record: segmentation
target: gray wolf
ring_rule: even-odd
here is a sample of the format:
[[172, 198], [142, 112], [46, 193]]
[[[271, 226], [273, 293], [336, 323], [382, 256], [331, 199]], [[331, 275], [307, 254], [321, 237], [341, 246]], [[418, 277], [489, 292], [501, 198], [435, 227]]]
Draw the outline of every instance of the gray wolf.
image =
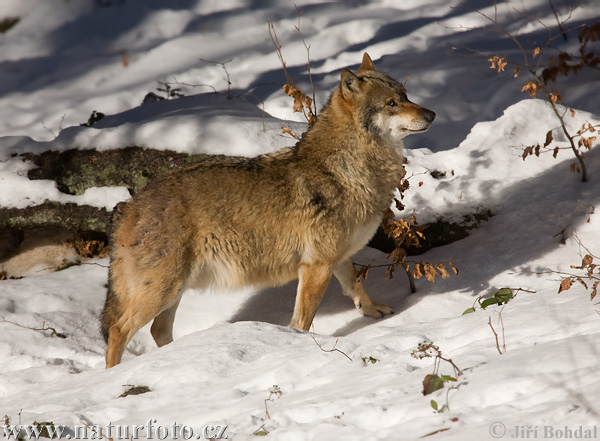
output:
[[332, 275], [339, 281], [345, 293], [363, 315], [376, 318], [392, 313], [392, 308], [369, 298], [357, 276], [349, 258], [366, 245], [377, 229], [405, 172], [402, 139], [407, 135], [426, 131], [434, 119], [435, 113], [409, 101], [403, 85], [375, 69], [369, 55], [365, 53], [356, 75], [347, 69], [342, 70], [340, 82], [314, 125], [295, 146], [255, 158], [215, 157], [157, 178], [127, 202], [119, 205], [114, 214], [108, 292], [102, 318], [102, 331], [107, 342], [106, 368], [118, 364], [129, 341], [140, 328], [152, 320], [151, 334], [159, 347], [171, 342], [174, 317], [183, 292], [189, 287], [216, 287], [235, 288], [252, 285], [259, 287], [276, 286], [298, 279], [298, 287], [290, 327], [308, 330]]

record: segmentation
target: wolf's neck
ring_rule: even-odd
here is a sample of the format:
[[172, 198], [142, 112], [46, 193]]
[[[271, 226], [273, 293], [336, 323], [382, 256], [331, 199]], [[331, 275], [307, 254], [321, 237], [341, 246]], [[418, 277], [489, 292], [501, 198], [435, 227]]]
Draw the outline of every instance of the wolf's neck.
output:
[[384, 210], [389, 205], [396, 187], [400, 185], [404, 173], [403, 168], [404, 159], [400, 149], [392, 148], [381, 140], [377, 140], [368, 134], [354, 115], [334, 101], [335, 94], [328, 106], [324, 108], [314, 126], [307, 132], [298, 146], [298, 155], [313, 167], [319, 169], [339, 184], [339, 188], [344, 190], [346, 201], [359, 203], [367, 211], [372, 212]]
[[304, 150], [310, 155], [314, 154], [320, 157], [331, 157], [352, 155], [354, 161], [361, 162], [361, 158], [370, 163], [364, 166], [378, 167], [377, 163], [381, 161], [403, 164], [404, 162], [402, 141], [396, 141], [392, 146], [387, 139], [378, 139], [368, 132], [354, 112], [343, 101], [337, 92], [334, 92], [328, 104], [322, 111], [313, 127], [306, 132], [300, 144], [300, 148]]

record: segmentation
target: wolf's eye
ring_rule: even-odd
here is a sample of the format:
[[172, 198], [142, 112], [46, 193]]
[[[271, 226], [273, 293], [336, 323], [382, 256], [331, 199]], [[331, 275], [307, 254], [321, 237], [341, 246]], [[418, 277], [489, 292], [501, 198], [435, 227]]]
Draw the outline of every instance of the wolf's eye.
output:
[[391, 100], [387, 102], [387, 106], [392, 107], [396, 107], [397, 105], [396, 101], [395, 100]]

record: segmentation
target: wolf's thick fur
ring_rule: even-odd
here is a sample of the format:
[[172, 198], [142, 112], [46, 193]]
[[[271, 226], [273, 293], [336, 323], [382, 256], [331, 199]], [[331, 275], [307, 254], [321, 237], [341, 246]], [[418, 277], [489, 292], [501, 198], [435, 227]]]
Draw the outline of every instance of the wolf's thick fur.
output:
[[402, 138], [412, 133], [425, 132], [436, 114], [409, 101], [404, 86], [376, 70], [366, 52], [357, 75], [345, 69], [341, 72], [341, 82], [315, 124], [294, 147], [254, 158], [217, 157], [158, 178], [128, 202], [119, 206], [113, 219], [112, 248], [108, 293], [102, 319], [102, 330], [107, 341], [106, 368], [119, 364], [127, 343], [140, 328], [153, 319], [151, 333], [159, 347], [171, 342], [174, 316], [182, 294], [187, 287], [217, 287], [274, 286], [299, 278], [295, 307], [290, 326], [308, 330], [332, 275], [341, 283], [343, 289], [363, 315], [377, 318], [392, 312], [391, 308], [368, 298], [349, 258], [366, 244], [376, 231], [403, 175]]

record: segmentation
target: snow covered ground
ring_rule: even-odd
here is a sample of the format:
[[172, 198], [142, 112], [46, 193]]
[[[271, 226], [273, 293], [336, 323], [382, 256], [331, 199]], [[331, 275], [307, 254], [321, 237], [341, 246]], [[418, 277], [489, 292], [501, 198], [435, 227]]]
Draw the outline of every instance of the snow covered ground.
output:
[[[372, 269], [365, 284], [373, 298], [392, 305], [396, 314], [379, 321], [361, 317], [333, 281], [315, 318], [313, 335], [286, 327], [294, 306], [295, 284], [259, 292], [187, 292], [177, 313], [174, 343], [158, 350], [145, 327], [134, 337], [120, 366], [104, 371], [104, 343], [98, 330], [105, 293], [107, 259], [49, 274], [0, 282], [0, 382], [0, 416], [7, 415], [12, 424], [48, 421], [69, 427], [63, 436], [82, 438], [85, 425], [122, 430], [142, 426], [137, 435], [148, 439], [147, 426], [152, 425], [154, 440], [164, 435], [208, 439], [224, 427], [229, 440], [249, 440], [261, 435], [280, 440], [410, 440], [436, 432], [431, 439], [456, 440], [591, 437], [600, 438], [597, 368], [600, 355], [598, 302], [579, 284], [557, 295], [560, 276], [547, 270], [576, 272], [586, 249], [600, 256], [600, 219], [590, 209], [600, 203], [600, 151], [598, 140], [586, 157], [590, 180], [585, 184], [568, 168], [574, 160], [569, 152], [521, 160], [523, 146], [543, 142], [548, 131], [559, 127], [548, 105], [519, 92], [525, 80], [491, 70], [484, 58], [457, 56], [451, 48], [463, 46], [518, 57], [511, 42], [497, 33], [469, 28], [487, 24], [479, 14], [441, 0], [300, 3], [302, 32], [311, 49], [312, 71], [320, 107], [339, 80], [341, 68], [356, 69], [367, 50], [378, 68], [406, 82], [410, 99], [438, 113], [430, 132], [407, 139], [408, 174], [415, 173], [403, 203], [422, 223], [441, 217], [454, 221], [482, 209], [496, 214], [461, 241], [427, 252], [422, 258], [434, 262], [451, 260], [461, 273], [433, 284], [421, 279], [413, 296], [402, 273], [386, 282], [382, 269]], [[27, 181], [25, 164], [14, 154], [73, 148], [107, 149], [133, 145], [189, 152], [257, 155], [292, 143], [278, 135], [282, 126], [304, 127], [281, 88], [284, 77], [267, 30], [267, 19], [273, 20], [290, 72], [302, 88], [310, 89], [305, 69], [306, 51], [294, 27], [299, 17], [291, 2], [181, 0], [167, 3], [156, 0], [75, 1], [1, 0], [0, 17], [19, 16], [21, 22], [0, 37], [0, 206], [23, 207], [49, 199], [111, 207], [128, 196], [124, 188], [91, 189], [82, 196], [63, 195], [48, 181]], [[575, 132], [583, 123], [600, 124], [599, 75], [593, 69], [558, 85], [564, 98], [577, 112], [566, 120]], [[551, 25], [557, 22], [546, 0], [530, 0], [498, 5], [502, 23], [526, 42], [545, 41], [544, 31], [518, 14], [513, 6]], [[433, 358], [417, 359], [410, 355], [422, 341], [431, 341], [464, 372], [452, 386], [423, 397], [423, 379], [434, 370]], [[460, 315], [480, 297], [504, 287], [523, 288], [508, 304]], [[213, 86], [180, 86], [186, 97], [140, 105], [145, 95], [159, 87], [159, 81]], [[600, 20], [600, 4], [587, 0], [572, 14], [571, 26]], [[361, 263], [385, 264], [385, 254], [366, 248], [354, 260]], [[95, 109], [108, 116], [91, 128], [80, 127]], [[66, 339], [14, 325], [51, 326]], [[493, 15], [490, 0], [472, 0], [467, 5]], [[132, 385], [148, 386], [150, 393], [119, 398]], [[576, 53], [575, 33], [567, 42], [557, 38], [552, 44]], [[199, 59], [225, 63], [232, 83], [229, 97], [222, 67]], [[500, 356], [489, 321], [493, 326], [507, 350]], [[567, 1], [553, 1], [559, 15], [567, 15]], [[429, 401], [444, 405], [448, 399], [449, 409], [436, 414]], [[454, 375], [451, 365], [442, 361], [439, 374]], [[555, 129], [553, 146], [566, 144]], [[423, 172], [447, 172], [439, 180]]]

